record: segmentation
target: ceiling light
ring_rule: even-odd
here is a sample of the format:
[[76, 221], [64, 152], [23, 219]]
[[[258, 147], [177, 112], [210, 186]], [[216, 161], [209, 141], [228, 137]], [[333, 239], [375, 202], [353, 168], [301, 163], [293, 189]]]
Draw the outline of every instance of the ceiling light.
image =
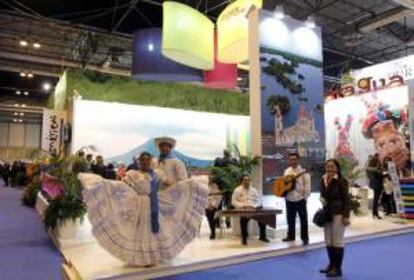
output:
[[28, 78], [33, 78], [34, 76], [30, 71], [27, 75]]
[[21, 114], [20, 112], [20, 116], [24, 116], [24, 115], [23, 111]]
[[46, 81], [43, 85], [43, 89], [46, 91], [49, 91], [51, 88], [51, 84], [47, 82]]
[[30, 95], [29, 94], [29, 92], [25, 91], [24, 94], [26, 96]]
[[19, 104], [15, 103], [14, 105], [15, 107], [19, 107]]
[[16, 116], [20, 114], [18, 112], [14, 112], [15, 117]]
[[279, 19], [283, 19], [285, 15], [284, 16], [284, 11], [283, 6], [279, 5], [277, 6], [276, 7], [274, 11], [274, 14], [275, 18]]
[[35, 49], [39, 49], [41, 46], [41, 44], [37, 42], [35, 42], [34, 44], [33, 42], [33, 46]]
[[24, 40], [20, 40], [19, 43], [19, 45], [23, 47], [27, 47], [28, 45], [28, 41]]
[[26, 104], [22, 104], [21, 107], [26, 107]]
[[28, 75], [26, 73], [22, 71], [21, 73], [20, 71], [20, 75], [21, 77], [25, 77]]
[[148, 51], [152, 52], [154, 50], [154, 46], [151, 42], [149, 45], [148, 43]]
[[20, 119], [17, 121], [21, 122], [24, 120]]
[[19, 121], [17, 119], [13, 119], [14, 123], [15, 122]]
[[16, 93], [16, 95], [21, 95], [21, 91], [17, 90]]
[[312, 29], [316, 27], [315, 20], [312, 16], [309, 16], [306, 21], [305, 23], [306, 27]]

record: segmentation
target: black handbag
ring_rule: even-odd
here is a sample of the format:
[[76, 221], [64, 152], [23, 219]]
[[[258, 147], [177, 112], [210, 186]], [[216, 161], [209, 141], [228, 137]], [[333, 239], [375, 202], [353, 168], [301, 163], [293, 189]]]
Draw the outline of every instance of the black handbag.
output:
[[329, 221], [328, 215], [328, 211], [324, 208], [320, 208], [315, 214], [313, 218], [313, 223], [319, 227], [324, 227]]

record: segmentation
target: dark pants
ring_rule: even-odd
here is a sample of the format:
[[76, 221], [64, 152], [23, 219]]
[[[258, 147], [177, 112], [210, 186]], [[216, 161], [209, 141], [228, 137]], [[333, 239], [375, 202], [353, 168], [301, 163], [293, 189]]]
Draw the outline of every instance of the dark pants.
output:
[[373, 215], [378, 215], [378, 208], [380, 201], [381, 194], [382, 190], [379, 188], [373, 188], [374, 193], [373, 206], [372, 211]]
[[[251, 218], [244, 217], [240, 217], [240, 226], [242, 239], [244, 243], [247, 242], [248, 232], [248, 223], [250, 219]], [[258, 222], [258, 223], [260, 230], [260, 239], [266, 239], [266, 226], [264, 223]]]
[[295, 202], [287, 201], [286, 202], [286, 210], [288, 226], [288, 230], [287, 237], [290, 239], [294, 240], [296, 236], [295, 230], [296, 220], [296, 215], [298, 214], [300, 219], [301, 231], [301, 238], [304, 242], [309, 240], [308, 231], [308, 221], [307, 212], [306, 199]]
[[207, 218], [209, 226], [211, 232], [210, 236], [211, 238], [215, 238], [215, 234], [216, 224], [218, 220], [219, 219], [215, 219], [215, 213], [217, 209], [206, 209], [205, 211]]
[[393, 214], [397, 213], [396, 208], [396, 204], [394, 198], [393, 193], [388, 195], [384, 191], [383, 196], [383, 205], [386, 216], [387, 215]]

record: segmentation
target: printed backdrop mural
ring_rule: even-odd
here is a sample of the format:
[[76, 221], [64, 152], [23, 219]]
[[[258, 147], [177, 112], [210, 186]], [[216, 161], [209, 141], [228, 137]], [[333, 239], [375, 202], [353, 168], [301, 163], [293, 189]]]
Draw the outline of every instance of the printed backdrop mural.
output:
[[325, 122], [327, 157], [333, 157], [338, 158], [341, 162], [344, 173], [351, 179], [364, 183], [365, 174], [364, 170], [369, 156], [378, 153], [381, 159], [388, 157], [394, 160], [400, 172], [404, 172], [408, 171], [409, 157], [410, 157], [408, 148], [409, 138], [407, 130], [409, 126], [409, 121], [407, 113], [408, 101], [408, 90], [406, 86], [401, 86], [363, 94], [352, 96], [330, 101], [325, 104]]
[[[321, 32], [320, 28], [311, 29], [306, 27], [304, 23], [290, 18], [276, 19], [273, 13], [261, 10], [259, 31], [260, 42], [261, 82], [262, 145], [263, 157], [263, 174], [264, 192], [269, 194], [271, 185], [270, 178], [282, 175], [284, 170], [287, 166], [287, 155], [290, 149], [297, 150], [301, 156], [301, 164], [305, 167], [314, 166], [316, 170], [320, 170], [317, 165], [323, 165], [325, 152], [324, 147], [323, 100], [323, 85], [322, 62]], [[312, 176], [313, 186], [317, 187], [321, 174], [316, 173]]]
[[236, 144], [244, 155], [249, 152], [249, 117], [211, 113], [156, 107], [131, 105], [107, 102], [76, 100], [74, 106], [73, 140], [72, 153], [87, 145], [95, 145], [98, 149], [98, 153], [104, 156], [108, 162], [112, 161], [116, 162], [121, 161], [127, 163], [131, 162], [132, 157], [138, 155], [143, 151], [147, 151], [157, 155], [158, 151], [153, 142], [153, 138], [168, 135], [177, 139], [177, 144], [175, 155], [185, 161], [189, 166], [204, 167], [212, 163], [216, 157], [222, 156], [223, 149]]

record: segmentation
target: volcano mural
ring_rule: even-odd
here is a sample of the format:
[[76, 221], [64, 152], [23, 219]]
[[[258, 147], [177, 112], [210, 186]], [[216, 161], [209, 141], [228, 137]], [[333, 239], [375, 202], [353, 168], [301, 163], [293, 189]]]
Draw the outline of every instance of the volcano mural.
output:
[[177, 140], [175, 155], [184, 161], [188, 166], [201, 167], [209, 166], [216, 157], [222, 156], [223, 149], [237, 145], [244, 155], [250, 152], [249, 138], [250, 125], [249, 117], [166, 108], [150, 106], [142, 106], [108, 102], [80, 100], [76, 100], [74, 107], [74, 114], [72, 148], [72, 153], [86, 145], [95, 145], [98, 150], [97, 154], [101, 154], [107, 162], [112, 161], [122, 161], [126, 163], [131, 162], [133, 156], [139, 155], [144, 150], [158, 156], [158, 150], [153, 144], [153, 139], [160, 136], [171, 136]]

